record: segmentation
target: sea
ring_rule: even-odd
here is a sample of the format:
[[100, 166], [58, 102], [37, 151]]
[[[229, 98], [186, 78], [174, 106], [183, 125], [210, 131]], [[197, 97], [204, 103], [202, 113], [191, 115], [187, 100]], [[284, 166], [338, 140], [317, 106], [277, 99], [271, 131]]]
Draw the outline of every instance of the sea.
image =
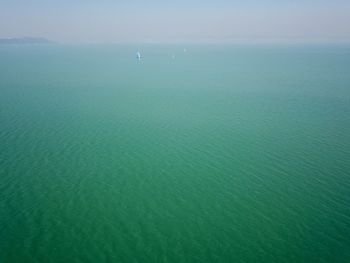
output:
[[132, 262], [190, 262], [329, 263], [350, 263], [350, 45], [343, 44], [178, 44], [79, 44], [0, 45], [0, 262], [48, 262]]

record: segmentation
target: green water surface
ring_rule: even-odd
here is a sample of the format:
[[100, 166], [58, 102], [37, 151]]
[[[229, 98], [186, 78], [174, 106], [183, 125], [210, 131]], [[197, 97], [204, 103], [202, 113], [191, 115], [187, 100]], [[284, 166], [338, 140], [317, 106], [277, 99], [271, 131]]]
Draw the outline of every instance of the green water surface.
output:
[[[311, 46], [147, 45], [143, 46], [101, 45], [69, 46], [60, 45], [12, 46], [0, 46], [0, 262], [268, 262], [350, 262], [350, 46]], [[139, 62], [134, 55], [140, 49], [144, 58]]]

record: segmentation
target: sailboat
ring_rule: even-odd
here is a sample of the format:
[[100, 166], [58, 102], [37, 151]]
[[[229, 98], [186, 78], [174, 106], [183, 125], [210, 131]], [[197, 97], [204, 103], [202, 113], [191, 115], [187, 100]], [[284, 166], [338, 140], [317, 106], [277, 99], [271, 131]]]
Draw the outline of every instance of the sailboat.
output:
[[138, 51], [136, 54], [136, 58], [139, 60], [141, 60], [141, 53]]

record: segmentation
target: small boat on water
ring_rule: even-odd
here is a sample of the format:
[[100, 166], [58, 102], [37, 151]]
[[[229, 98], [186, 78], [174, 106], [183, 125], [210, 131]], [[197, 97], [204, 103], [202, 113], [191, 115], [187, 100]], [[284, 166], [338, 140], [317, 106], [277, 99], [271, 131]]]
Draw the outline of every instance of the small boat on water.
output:
[[136, 54], [136, 58], [139, 60], [141, 60], [141, 53], [138, 51]]

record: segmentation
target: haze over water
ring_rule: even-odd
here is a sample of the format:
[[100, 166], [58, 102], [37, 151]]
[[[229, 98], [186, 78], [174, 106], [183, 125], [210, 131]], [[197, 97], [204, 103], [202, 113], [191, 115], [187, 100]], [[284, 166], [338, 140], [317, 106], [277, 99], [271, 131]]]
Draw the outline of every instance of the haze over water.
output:
[[[0, 46], [0, 262], [349, 262], [350, 258], [350, 88], [350, 47], [343, 45], [286, 46], [256, 45], [249, 46], [217, 45], [149, 45], [139, 46], [101, 45], [68, 46], [59, 45]], [[137, 49], [142, 52], [143, 59], [139, 62], [135, 56]]]

